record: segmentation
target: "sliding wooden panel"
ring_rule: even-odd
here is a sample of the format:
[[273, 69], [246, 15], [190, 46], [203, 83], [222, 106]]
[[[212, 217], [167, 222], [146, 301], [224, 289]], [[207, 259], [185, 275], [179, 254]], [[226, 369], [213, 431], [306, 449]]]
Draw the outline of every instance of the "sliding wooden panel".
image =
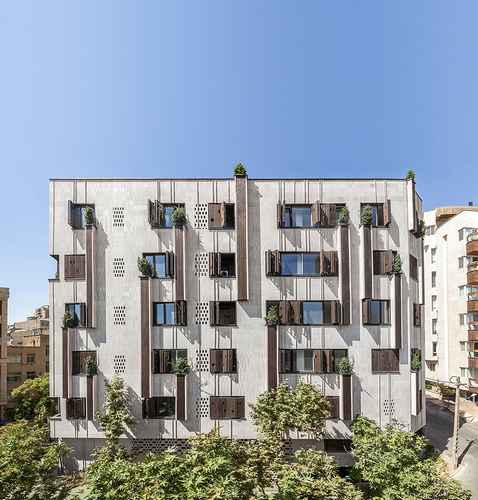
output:
[[248, 301], [248, 260], [247, 256], [248, 252], [248, 233], [247, 235], [248, 222], [247, 211], [248, 213], [247, 198], [247, 177], [235, 177], [236, 187], [236, 217], [237, 251], [237, 279], [238, 301]]
[[186, 377], [183, 375], [176, 375], [176, 416], [177, 420], [186, 420]]
[[150, 285], [149, 278], [141, 277], [140, 279], [141, 325], [141, 396], [144, 398], [150, 398], [150, 374], [151, 370], [150, 365]]
[[62, 383], [63, 387], [62, 388], [62, 395], [64, 399], [69, 397], [69, 351], [69, 330], [66, 328], [62, 328], [62, 356], [63, 360], [62, 367], [63, 372]]
[[176, 300], [184, 300], [184, 276], [185, 270], [184, 251], [184, 247], [185, 229], [182, 227], [175, 227], [174, 232], [175, 230], [175, 274], [176, 272], [175, 282]]
[[372, 245], [371, 238], [372, 240], [371, 227], [369, 226], [362, 226], [363, 246], [363, 251], [364, 281], [364, 298], [373, 298], [373, 266], [372, 249]]
[[342, 396], [343, 420], [352, 420], [352, 375], [342, 375], [342, 386], [341, 388]]
[[401, 289], [401, 274], [396, 274], [394, 277], [394, 296], [395, 316], [394, 320], [395, 338], [395, 343], [394, 348], [400, 349], [402, 345], [402, 303], [401, 296], [402, 298]]
[[268, 325], [267, 328], [267, 388], [268, 390], [277, 388], [278, 378], [278, 368], [277, 364], [278, 360], [278, 327], [274, 325]]
[[89, 420], [93, 420], [94, 412], [93, 396], [94, 394], [94, 377], [88, 376], [86, 380], [87, 382], [87, 395], [86, 399], [87, 413], [87, 419]]
[[95, 291], [96, 271], [95, 273], [96, 265], [96, 226], [90, 226], [85, 229], [86, 249], [86, 316], [86, 328], [96, 328], [96, 296]]

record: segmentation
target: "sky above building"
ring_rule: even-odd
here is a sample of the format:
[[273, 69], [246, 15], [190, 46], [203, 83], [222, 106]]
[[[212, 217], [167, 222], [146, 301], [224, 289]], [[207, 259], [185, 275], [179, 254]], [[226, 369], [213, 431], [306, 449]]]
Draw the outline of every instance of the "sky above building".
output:
[[138, 177], [229, 176], [235, 163], [243, 161], [252, 177], [402, 177], [410, 167], [417, 172], [417, 184], [426, 208], [476, 201], [478, 153], [478, 70], [476, 66], [478, 2], [470, 0], [337, 1], [223, 0], [117, 1], [6, 1], [0, 8], [0, 211], [0, 286], [11, 287], [10, 320], [18, 320], [48, 300], [48, 278], [53, 274], [53, 261], [48, 255], [48, 179], [52, 177]]

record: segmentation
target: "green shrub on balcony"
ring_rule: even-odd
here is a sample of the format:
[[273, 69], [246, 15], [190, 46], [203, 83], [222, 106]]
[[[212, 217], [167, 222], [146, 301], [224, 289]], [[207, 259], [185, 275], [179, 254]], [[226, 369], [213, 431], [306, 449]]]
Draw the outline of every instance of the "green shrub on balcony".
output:
[[396, 254], [394, 257], [392, 265], [392, 273], [398, 275], [402, 273], [402, 263], [401, 258], [399, 254]]
[[92, 356], [88, 356], [85, 362], [85, 368], [86, 374], [88, 377], [92, 377], [96, 375], [97, 375], [97, 364], [95, 358]]
[[411, 358], [411, 362], [410, 367], [411, 365], [411, 370], [415, 371], [419, 371], [422, 367], [421, 356], [419, 351], [414, 351]]
[[273, 305], [269, 307], [265, 317], [266, 324], [270, 326], [274, 326], [279, 324], [280, 322], [280, 316], [279, 309], [278, 305]]
[[68, 311], [66, 311], [63, 317], [63, 328], [76, 328], [78, 325], [78, 320]]
[[354, 365], [352, 360], [351, 360], [347, 357], [342, 357], [339, 361], [338, 363], [337, 370], [339, 374], [348, 376], [353, 374], [353, 367]]
[[186, 224], [187, 220], [185, 208], [183, 207], [176, 207], [172, 214], [172, 221], [174, 226], [177, 227], [182, 227]]
[[89, 207], [86, 207], [84, 211], [85, 223], [87, 225], [94, 225], [95, 221], [95, 217], [93, 208]]
[[416, 175], [414, 171], [410, 169], [409, 171], [408, 169], [406, 176], [406, 180], [409, 181], [407, 180], [415, 181]]
[[343, 225], [347, 225], [349, 222], [349, 211], [347, 207], [341, 207], [338, 212], [337, 219], [338, 224]]
[[139, 272], [145, 277], [151, 277], [153, 274], [153, 269], [151, 265], [145, 257], [138, 257], [137, 264]]
[[371, 205], [367, 205], [362, 208], [361, 215], [361, 225], [364, 226], [371, 226], [373, 221], [373, 213]]
[[171, 371], [175, 374], [180, 376], [184, 376], [188, 374], [191, 368], [191, 367], [186, 357], [178, 357], [172, 364]]

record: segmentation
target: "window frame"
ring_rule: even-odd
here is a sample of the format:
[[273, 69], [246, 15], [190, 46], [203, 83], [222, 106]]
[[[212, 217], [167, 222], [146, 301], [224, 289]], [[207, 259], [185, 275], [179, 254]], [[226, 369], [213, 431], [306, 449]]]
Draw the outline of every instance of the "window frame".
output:
[[[154, 327], [177, 326], [176, 307], [176, 302], [168, 301], [162, 302], [153, 302], [153, 311], [152, 326]], [[172, 306], [173, 322], [171, 323], [166, 322], [167, 315], [166, 306]], [[163, 309], [163, 315], [165, 322], [161, 323], [158, 323], [158, 317], [157, 306], [161, 305]]]
[[[372, 207], [372, 222], [371, 227], [388, 227], [384, 223], [384, 203], [379, 203], [375, 202], [367, 203], [360, 203], [360, 214], [362, 214], [363, 209], [367, 206]], [[376, 215], [376, 223], [374, 223], [374, 212]], [[375, 213], [374, 211], [375, 208]]]
[[[281, 250], [280, 254], [281, 264], [281, 271], [279, 276], [284, 277], [321, 277], [322, 273], [320, 261], [322, 252], [300, 252], [288, 251], [282, 252]], [[284, 273], [285, 263], [287, 256], [295, 256], [299, 259], [297, 267], [302, 269], [302, 273]], [[304, 273], [304, 256], [313, 257], [318, 260], [319, 266], [319, 271], [311, 274], [309, 272], [308, 274]], [[314, 263], [317, 265], [317, 262]]]
[[[312, 204], [304, 204], [284, 203], [283, 206], [282, 213], [281, 228], [286, 229], [300, 229], [316, 227], [312, 223]], [[293, 209], [309, 209], [309, 225], [298, 225], [295, 223], [296, 219], [296, 216], [293, 216]], [[287, 216], [290, 220], [290, 224], [286, 225]]]
[[[391, 303], [390, 299], [362, 299], [362, 309], [367, 306], [367, 322], [361, 322], [365, 325], [370, 326], [391, 326], [392, 322], [391, 313]], [[372, 322], [371, 319], [372, 316], [371, 311], [372, 313], [371, 304], [374, 303], [380, 303], [379, 313], [380, 317], [378, 322]], [[387, 304], [387, 318], [383, 318], [383, 309], [382, 304]], [[388, 321], [384, 321], [384, 319], [388, 319]]]
[[[174, 264], [174, 256], [169, 252], [143, 252], [143, 257], [147, 260], [151, 267], [153, 273], [151, 278], [156, 279], [169, 280], [174, 278], [174, 275], [169, 268], [168, 259], [173, 258], [173, 266]], [[164, 258], [164, 275], [158, 275], [157, 270], [157, 265], [156, 260], [159, 256]], [[153, 258], [153, 262], [150, 261], [150, 258]], [[168, 270], [171, 272], [168, 274]]]
[[[160, 374], [173, 373], [172, 369], [175, 362], [182, 358], [187, 360], [188, 350], [186, 349], [152, 349], [152, 374]], [[162, 352], [168, 352], [170, 358], [167, 364], [167, 369], [163, 371], [161, 368], [160, 358]]]
[[[176, 396], [155, 396], [143, 399], [142, 415], [144, 420], [171, 420], [175, 419], [176, 415]], [[158, 411], [155, 411], [154, 414], [150, 414], [150, 404], [155, 402], [155, 406], [154, 410], [158, 410], [161, 402], [165, 404], [164, 412], [168, 411], [168, 414], [162, 414]]]

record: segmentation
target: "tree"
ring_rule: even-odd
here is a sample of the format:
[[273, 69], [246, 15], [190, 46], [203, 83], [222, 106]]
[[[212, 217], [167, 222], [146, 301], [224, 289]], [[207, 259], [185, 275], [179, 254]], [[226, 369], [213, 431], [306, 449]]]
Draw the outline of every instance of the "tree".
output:
[[363, 417], [358, 417], [352, 426], [353, 434], [353, 448], [355, 459], [354, 472], [368, 482], [374, 496], [387, 500], [400, 500], [404, 498], [411, 500], [443, 498], [450, 500], [469, 500], [471, 495], [460, 487], [457, 482], [447, 478], [441, 463], [437, 458], [433, 449], [424, 437], [405, 431], [398, 426], [388, 426], [382, 430], [373, 422]]
[[48, 373], [43, 376], [27, 380], [21, 385], [12, 391], [12, 395], [15, 405], [14, 416], [16, 420], [38, 418], [46, 422], [50, 407], [49, 390], [49, 384]]
[[312, 433], [316, 438], [322, 432], [325, 420], [329, 415], [329, 404], [317, 387], [311, 384], [300, 382], [293, 390], [283, 384], [274, 389], [267, 391], [259, 396], [255, 404], [251, 406], [253, 422], [264, 436], [281, 440], [290, 430], [295, 429], [299, 431]]
[[65, 445], [50, 442], [49, 437], [48, 426], [43, 423], [31, 423], [24, 420], [12, 423], [0, 428], [0, 488], [3, 500], [39, 500], [64, 498], [66, 491], [65, 485], [56, 475], [58, 463], [67, 452]]

